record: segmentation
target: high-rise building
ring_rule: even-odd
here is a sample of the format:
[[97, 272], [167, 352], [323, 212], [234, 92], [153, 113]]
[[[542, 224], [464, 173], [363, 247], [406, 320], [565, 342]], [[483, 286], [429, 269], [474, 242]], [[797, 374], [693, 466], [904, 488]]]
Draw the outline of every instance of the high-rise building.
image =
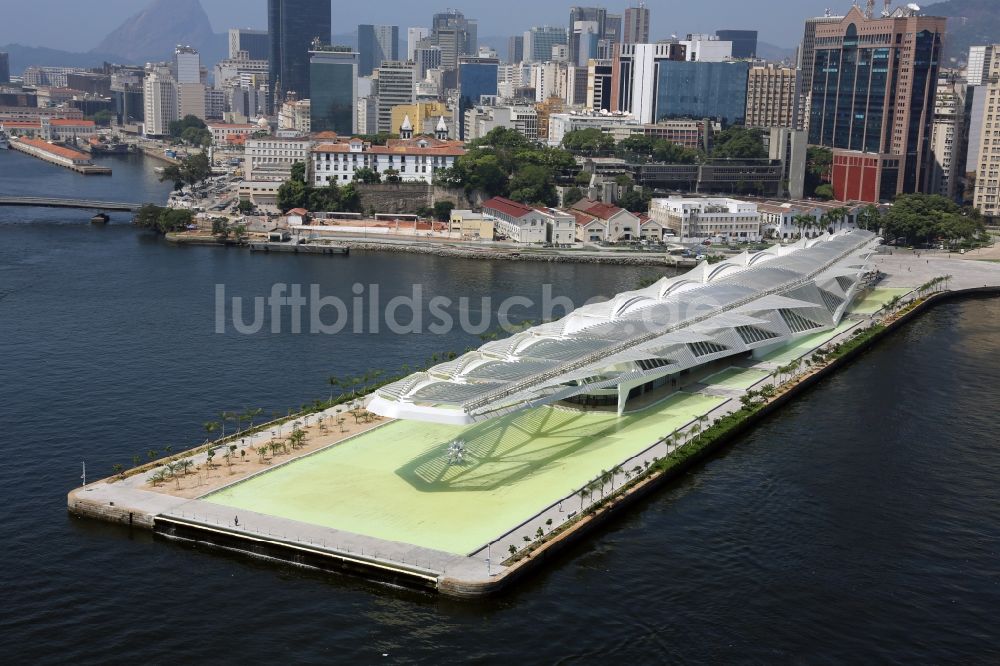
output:
[[179, 119], [177, 85], [167, 64], [149, 64], [146, 69], [143, 86], [144, 120], [144, 135], [149, 136], [165, 136], [169, 134], [170, 123]]
[[967, 154], [964, 173], [969, 174], [977, 171], [979, 162], [980, 137], [987, 114], [986, 103], [988, 96], [989, 73], [994, 60], [1000, 51], [1000, 45], [974, 46], [970, 48], [967, 72], [967, 80], [969, 87], [967, 93], [967, 127], [969, 139], [967, 146]]
[[269, 56], [269, 36], [267, 31], [236, 28], [229, 30], [228, 37], [228, 59], [240, 59], [240, 52], [246, 52], [245, 59], [256, 60], [267, 60]]
[[808, 131], [809, 119], [809, 110], [811, 103], [811, 84], [813, 77], [815, 54], [816, 30], [819, 25], [829, 23], [838, 23], [845, 17], [833, 14], [828, 10], [824, 16], [806, 19], [803, 37], [798, 50], [797, 59], [798, 68], [802, 73], [803, 82], [800, 103], [800, 117], [798, 126]]
[[408, 61], [384, 61], [374, 74], [377, 84], [376, 93], [378, 97], [378, 105], [377, 126], [379, 132], [393, 132], [392, 111], [394, 107], [402, 105], [412, 105], [416, 102], [415, 89], [415, 65]]
[[268, 31], [270, 39], [269, 78], [272, 99], [276, 108], [289, 92], [295, 92], [300, 100], [306, 98], [310, 90], [310, 50], [313, 40], [318, 38], [323, 44], [331, 38], [331, 6], [329, 2], [309, 0], [268, 0]]
[[685, 57], [685, 47], [677, 43], [660, 43], [656, 44], [621, 44], [615, 51], [612, 63], [611, 96], [611, 111], [631, 114], [640, 123], [655, 123], [657, 99], [657, 87], [659, 80], [659, 69], [662, 63], [669, 61], [683, 61]]
[[144, 118], [144, 83], [145, 71], [143, 67], [118, 65], [113, 68], [111, 75], [111, 96], [115, 105], [116, 120], [118, 124], [129, 124], [142, 122]]
[[650, 10], [646, 6], [644, 2], [640, 2], [637, 7], [630, 7], [626, 9], [624, 13], [622, 43], [630, 44], [635, 43], [650, 43]]
[[772, 160], [780, 160], [782, 164], [782, 187], [784, 191], [778, 195], [792, 199], [802, 199], [805, 193], [804, 186], [807, 157], [807, 139], [805, 131], [784, 127], [773, 127], [765, 137], [768, 141], [768, 157]]
[[964, 170], [969, 140], [967, 118], [967, 94], [970, 89], [965, 80], [953, 74], [940, 76], [937, 85], [931, 141], [931, 152], [933, 161], [929, 192], [957, 200], [963, 193]]
[[969, 53], [967, 65], [967, 73], [966, 78], [969, 86], [981, 86], [987, 84], [993, 60], [996, 54], [994, 50], [998, 47], [991, 45], [985, 46], [972, 46]]
[[801, 89], [801, 77], [798, 69], [793, 67], [785, 67], [769, 64], [750, 67], [746, 100], [746, 116], [745, 123], [747, 127], [766, 128], [782, 127], [787, 128], [797, 128], [799, 114], [798, 107]]
[[524, 61], [524, 38], [521, 34], [517, 36], [512, 36], [508, 38], [508, 45], [506, 62], [509, 64], [519, 63]]
[[869, 18], [855, 5], [841, 22], [817, 24], [809, 124], [809, 143], [834, 149], [833, 187], [837, 200], [881, 201], [893, 199], [897, 194], [927, 191], [931, 170], [930, 143], [939, 60], [947, 20], [941, 17], [923, 16], [911, 8], [898, 9], [887, 17]]
[[494, 58], [464, 57], [459, 59], [458, 66], [459, 109], [459, 138], [464, 140], [465, 136], [464, 117], [466, 110], [480, 103], [482, 96], [496, 96], [498, 89], [498, 76], [499, 60]]
[[721, 41], [727, 41], [732, 43], [731, 52], [731, 57], [735, 59], [751, 59], [756, 58], [758, 38], [758, 31], [754, 30], [717, 30], [716, 37]]
[[407, 60], [415, 61], [416, 57], [416, 50], [420, 41], [430, 35], [430, 31], [427, 27], [407, 27]]
[[437, 69], [442, 69], [442, 49], [437, 46], [422, 45], [417, 48], [415, 55], [416, 75], [417, 80], [422, 80], [426, 78], [428, 70]]
[[975, 142], [978, 146], [978, 163], [976, 167], [976, 175], [974, 199], [974, 205], [981, 214], [995, 224], [1000, 216], [1000, 139], [996, 138], [1000, 125], [997, 121], [1000, 116], [996, 115], [1000, 108], [1000, 58], [996, 57], [996, 52], [1000, 50], [1000, 44], [993, 46], [993, 55], [984, 80], [985, 85], [982, 89], [985, 93], [983, 102], [987, 113], [978, 136], [970, 137], [970, 142]]
[[188, 116], [194, 116], [204, 120], [206, 116], [206, 88], [204, 84], [200, 83], [176, 83], [177, 99], [177, 111], [180, 118]]
[[339, 134], [350, 135], [356, 132], [356, 113], [358, 94], [358, 53], [349, 47], [315, 45], [310, 52], [310, 124], [313, 132], [332, 131]]
[[0, 52], [0, 84], [9, 83], [10, 79], [9, 60], [9, 54], [6, 52]]
[[359, 76], [370, 76], [374, 70], [381, 66], [383, 61], [399, 61], [398, 46], [398, 26], [362, 24], [358, 28]]
[[199, 52], [195, 49], [189, 46], [182, 46], [178, 45], [175, 50], [174, 69], [174, 75], [175, 81], [179, 84], [196, 84], [202, 82], [201, 73], [201, 65]]
[[566, 45], [568, 37], [565, 29], [552, 26], [536, 26], [525, 32], [523, 38], [523, 61], [528, 62], [544, 62], [552, 60], [553, 47], [559, 45]]
[[457, 10], [450, 10], [433, 15], [431, 35], [421, 41], [421, 44], [427, 46], [438, 46], [441, 50], [441, 70], [452, 71], [457, 68], [459, 58], [466, 55], [473, 56], [478, 52], [478, 25], [474, 19], [466, 19], [463, 13]]
[[577, 64], [585, 66], [589, 59], [598, 57], [597, 48], [597, 43], [605, 37], [608, 18], [607, 9], [599, 7], [583, 7], [575, 6], [570, 9], [568, 29], [568, 43], [570, 58]]
[[612, 60], [603, 60], [593, 59], [588, 62], [587, 73], [587, 92], [586, 105], [588, 109], [598, 112], [611, 110], [613, 67]]
[[718, 120], [727, 125], [745, 123], [749, 63], [742, 61], [716, 62], [688, 62], [664, 61], [659, 64], [655, 88], [655, 114], [652, 121], [676, 118], [710, 118]]

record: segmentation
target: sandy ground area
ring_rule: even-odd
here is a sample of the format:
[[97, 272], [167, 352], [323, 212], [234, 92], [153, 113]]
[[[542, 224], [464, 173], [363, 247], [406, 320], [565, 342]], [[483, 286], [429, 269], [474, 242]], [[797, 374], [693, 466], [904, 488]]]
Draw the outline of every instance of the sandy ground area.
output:
[[[363, 418], [364, 410], [357, 410], [357, 418], [354, 412], [333, 413], [322, 417], [315, 415], [309, 418], [307, 426], [300, 428], [305, 434], [303, 445], [293, 449], [286, 434], [276, 430], [256, 434], [242, 442], [236, 441], [236, 450], [232, 452], [228, 461], [223, 456], [226, 447], [218, 447], [210, 469], [204, 453], [188, 457], [196, 463], [188, 473], [165, 481], [155, 486], [147, 481], [148, 473], [136, 478], [144, 489], [189, 499], [195, 499], [264, 470], [271, 469], [276, 465], [300, 458], [388, 422], [382, 417]], [[273, 441], [285, 441], [285, 447], [277, 453], [272, 452], [269, 445]]]

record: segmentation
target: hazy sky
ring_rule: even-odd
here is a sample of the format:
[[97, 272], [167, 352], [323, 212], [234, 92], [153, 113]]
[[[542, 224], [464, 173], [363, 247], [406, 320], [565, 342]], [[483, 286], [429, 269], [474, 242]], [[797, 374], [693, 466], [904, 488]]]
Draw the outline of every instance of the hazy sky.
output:
[[[428, 25], [432, 13], [451, 6], [480, 21], [479, 35], [486, 37], [519, 33], [533, 25], [565, 25], [568, 21], [568, 9], [572, 4], [605, 6], [612, 11], [621, 11], [631, 3], [626, 0], [603, 2], [567, 2], [548, 0], [441, 0], [438, 4], [408, 0], [376, 0], [368, 2], [333, 0], [334, 34], [352, 32], [358, 23], [382, 23], [402, 26]], [[649, 0], [645, 3], [651, 8], [653, 39], [691, 32], [713, 32], [717, 29], [734, 28], [759, 29], [761, 40], [784, 46], [793, 46], [801, 39], [802, 21], [807, 16], [821, 15], [826, 6], [844, 12], [852, 5], [849, 0]], [[109, 32], [126, 18], [146, 5], [148, 0], [33, 0], [18, 3], [16, 12], [6, 11], [0, 24], [0, 44], [15, 42], [33, 46], [45, 46], [83, 52], [93, 47]], [[266, 0], [201, 0], [216, 32], [222, 32], [231, 27], [266, 27]]]

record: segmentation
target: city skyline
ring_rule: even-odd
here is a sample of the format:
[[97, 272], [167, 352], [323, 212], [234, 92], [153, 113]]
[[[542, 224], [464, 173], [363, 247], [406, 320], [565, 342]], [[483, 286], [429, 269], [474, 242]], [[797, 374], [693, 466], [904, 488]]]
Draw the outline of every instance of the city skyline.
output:
[[[722, 29], [758, 29], [762, 41], [792, 49], [801, 38], [801, 24], [806, 17], [821, 15], [826, 8], [845, 13], [850, 9], [850, 1], [844, 0], [842, 6], [827, 0], [802, 0], [791, 12], [782, 0], [760, 0], [752, 5], [734, 0], [707, 0], [696, 5], [663, 7], [651, 6], [651, 40]], [[92, 49], [109, 31], [144, 7], [131, 0], [107, 0], [97, 7], [91, 5], [67, 6], [59, 0], [39, 0], [6, 19], [0, 27], [0, 44], [18, 43], [23, 45], [81, 51]], [[521, 33], [536, 25], [566, 26], [570, 7], [575, 4], [606, 7], [610, 13], [621, 13], [636, 2], [576, 3], [547, 3], [542, 7], [529, 0], [510, 0], [501, 7], [481, 0], [468, 0], [455, 7], [479, 22], [482, 38], [504, 37]], [[368, 23], [397, 25], [401, 28], [429, 25], [433, 13], [444, 10], [446, 6], [420, 5], [393, 1], [363, 6], [334, 6], [333, 34], [346, 34], [356, 31], [358, 25]], [[214, 32], [222, 34], [235, 27], [267, 29], [266, 2], [240, 2], [236, 0], [201, 0]], [[44, 20], [55, 13], [64, 17], [64, 21], [55, 22]]]

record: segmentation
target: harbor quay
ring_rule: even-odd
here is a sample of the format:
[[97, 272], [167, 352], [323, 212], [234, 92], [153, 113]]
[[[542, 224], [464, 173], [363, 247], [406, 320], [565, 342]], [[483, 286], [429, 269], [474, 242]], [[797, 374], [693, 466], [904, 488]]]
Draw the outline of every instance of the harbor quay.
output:
[[[683, 454], [700, 446], [715, 423], [762, 418], [850, 358], [832, 354], [871, 333], [886, 334], [940, 299], [1000, 287], [1000, 263], [881, 254], [870, 240], [857, 233], [809, 241], [762, 256], [748, 255], [721, 266], [706, 266], [608, 301], [608, 319], [587, 310], [557, 326], [519, 333], [506, 357], [498, 353], [497, 340], [459, 359], [388, 385], [375, 392], [313, 414], [294, 416], [71, 491], [67, 507], [74, 514], [150, 529], [168, 539], [202, 543], [235, 552], [463, 597], [497, 594], [544, 564], [565, 545], [593, 533], [593, 529], [691, 465], [698, 457]], [[693, 301], [700, 306], [679, 316], [649, 317], [655, 326], [634, 340], [615, 335], [614, 348], [597, 346], [600, 332], [642, 310]], [[843, 301], [824, 297], [837, 284]], [[556, 359], [541, 364], [543, 351]]]
[[41, 139], [22, 137], [10, 141], [10, 148], [53, 164], [64, 167], [85, 175], [111, 175], [113, 170], [109, 167], [96, 165], [86, 153], [64, 146], [52, 144]]

